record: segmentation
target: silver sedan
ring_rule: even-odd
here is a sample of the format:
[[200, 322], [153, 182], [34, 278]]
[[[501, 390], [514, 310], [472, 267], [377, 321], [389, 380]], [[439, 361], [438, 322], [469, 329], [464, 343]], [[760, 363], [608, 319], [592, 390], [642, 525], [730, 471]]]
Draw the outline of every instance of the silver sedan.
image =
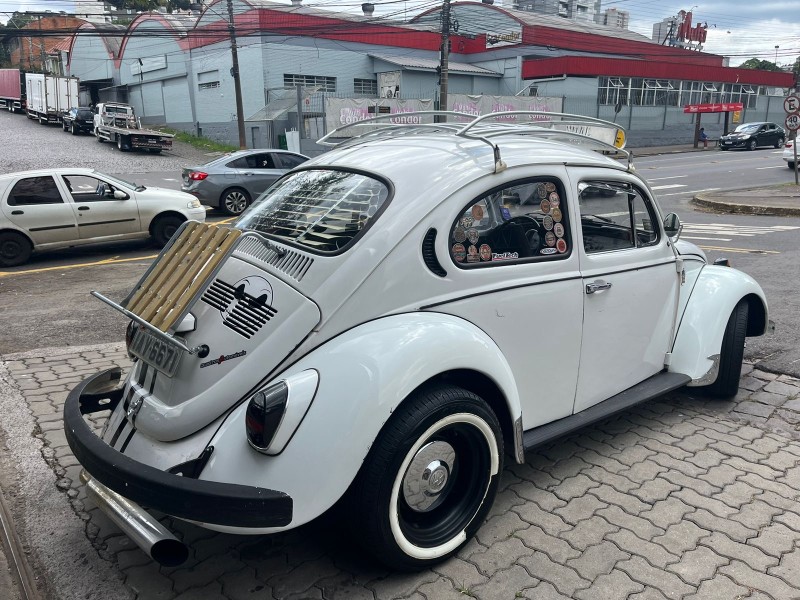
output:
[[241, 214], [254, 199], [286, 172], [308, 160], [307, 156], [282, 150], [268, 149], [257, 149], [234, 152], [218, 158], [204, 165], [184, 168], [182, 174], [182, 191], [192, 194], [204, 205], [220, 209], [231, 216]]

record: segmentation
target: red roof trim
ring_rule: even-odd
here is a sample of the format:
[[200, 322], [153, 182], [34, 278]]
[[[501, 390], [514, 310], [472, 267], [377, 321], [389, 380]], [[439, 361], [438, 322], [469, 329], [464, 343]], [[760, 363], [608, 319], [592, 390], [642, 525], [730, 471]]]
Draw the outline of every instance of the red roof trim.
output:
[[522, 79], [531, 79], [564, 75], [581, 76], [606, 76], [639, 77], [659, 79], [668, 79], [761, 85], [785, 88], [794, 87], [794, 74], [726, 67], [711, 67], [652, 61], [583, 57], [562, 57], [558, 58], [524, 61], [522, 68]]

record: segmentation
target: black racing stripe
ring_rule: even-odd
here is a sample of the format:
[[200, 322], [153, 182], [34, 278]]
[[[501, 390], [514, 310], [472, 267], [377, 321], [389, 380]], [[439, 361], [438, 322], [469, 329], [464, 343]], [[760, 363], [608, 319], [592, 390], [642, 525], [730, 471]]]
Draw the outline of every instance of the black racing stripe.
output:
[[131, 430], [119, 451], [122, 453], [124, 453], [126, 449], [136, 432], [136, 430], [132, 427], [131, 426]]
[[123, 416], [117, 429], [114, 433], [111, 440], [109, 444], [112, 448], [115, 446], [121, 434], [128, 422], [126, 416]]

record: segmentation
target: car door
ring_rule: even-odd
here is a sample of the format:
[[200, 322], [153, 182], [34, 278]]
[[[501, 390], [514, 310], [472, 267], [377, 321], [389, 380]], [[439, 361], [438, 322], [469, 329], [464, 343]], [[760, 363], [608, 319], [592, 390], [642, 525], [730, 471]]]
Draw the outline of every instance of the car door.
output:
[[[129, 191], [124, 190], [107, 180], [83, 174], [66, 174], [61, 176], [74, 204], [78, 224], [79, 238], [85, 240], [135, 233], [141, 230], [140, 219], [137, 204]], [[125, 193], [125, 198], [117, 198], [113, 195], [117, 189]]]
[[49, 244], [57, 244], [78, 240], [78, 230], [76, 216], [71, 203], [65, 198], [52, 175], [22, 176], [9, 188], [9, 192], [2, 202], [2, 211], [13, 224], [26, 232], [37, 247]]
[[[457, 288], [474, 291], [436, 307], [436, 311], [459, 316], [476, 325], [492, 338], [512, 370], [522, 408], [523, 429], [527, 430], [570, 415], [573, 409], [580, 355], [583, 302], [578, 253], [574, 250], [565, 194], [565, 168], [549, 168], [540, 175], [522, 180], [517, 179], [479, 195], [465, 205], [448, 225], [447, 243], [452, 267], [447, 269]], [[453, 347], [454, 353], [470, 349]]]
[[669, 241], [661, 230], [659, 214], [647, 191], [633, 180], [613, 181], [603, 177], [595, 178], [587, 174], [578, 184], [579, 202], [577, 207], [580, 226], [580, 266], [583, 288], [583, 331], [578, 382], [575, 400], [575, 413], [583, 410], [627, 389], [664, 369], [674, 332], [680, 279], [676, 257]]
[[272, 153], [268, 152], [249, 154], [246, 158], [248, 163], [248, 170], [253, 173], [246, 180], [249, 185], [248, 190], [254, 198], [269, 187], [283, 174], [284, 170], [277, 165]]

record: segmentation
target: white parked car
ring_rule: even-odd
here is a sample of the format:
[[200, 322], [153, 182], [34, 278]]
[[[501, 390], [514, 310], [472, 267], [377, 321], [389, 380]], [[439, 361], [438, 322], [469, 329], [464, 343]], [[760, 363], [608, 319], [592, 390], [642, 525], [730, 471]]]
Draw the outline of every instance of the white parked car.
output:
[[[131, 318], [127, 345], [136, 362], [123, 382], [119, 369], [104, 370], [75, 387], [65, 403], [65, 431], [91, 495], [155, 560], [179, 564], [187, 550], [139, 504], [214, 530], [261, 535], [296, 528], [338, 505], [346, 509], [349, 531], [379, 559], [398, 569], [422, 568], [451, 556], [478, 531], [495, 497], [504, 461], [523, 462], [525, 452], [612, 414], [685, 385], [704, 387], [713, 396], [732, 396], [738, 389], [745, 337], [762, 335], [768, 328], [767, 301], [754, 279], [727, 266], [709, 264], [700, 248], [681, 240], [677, 215], [663, 216], [646, 182], [629, 165], [594, 151], [617, 152], [617, 147], [588, 138], [622, 141], [624, 133], [614, 124], [558, 114], [506, 113], [470, 122], [384, 127], [367, 123], [367, 133], [305, 163], [266, 191], [231, 229], [189, 224], [175, 239], [121, 305], [95, 294]], [[95, 435], [83, 415], [111, 411], [101, 435]], [[552, 121], [516, 125], [507, 121], [532, 117]]]
[[795, 168], [795, 152], [794, 145], [796, 142], [796, 140], [787, 140], [785, 143], [783, 152], [782, 156], [783, 160], [787, 163], [788, 168], [794, 170]]
[[185, 220], [205, 221], [205, 211], [198, 200], [186, 193], [158, 188], [149, 188], [89, 169], [81, 168], [59, 168], [54, 169], [20, 172], [0, 175], [0, 267], [10, 267], [25, 263], [33, 251], [54, 250], [94, 243], [152, 237], [157, 244], [163, 246]]

